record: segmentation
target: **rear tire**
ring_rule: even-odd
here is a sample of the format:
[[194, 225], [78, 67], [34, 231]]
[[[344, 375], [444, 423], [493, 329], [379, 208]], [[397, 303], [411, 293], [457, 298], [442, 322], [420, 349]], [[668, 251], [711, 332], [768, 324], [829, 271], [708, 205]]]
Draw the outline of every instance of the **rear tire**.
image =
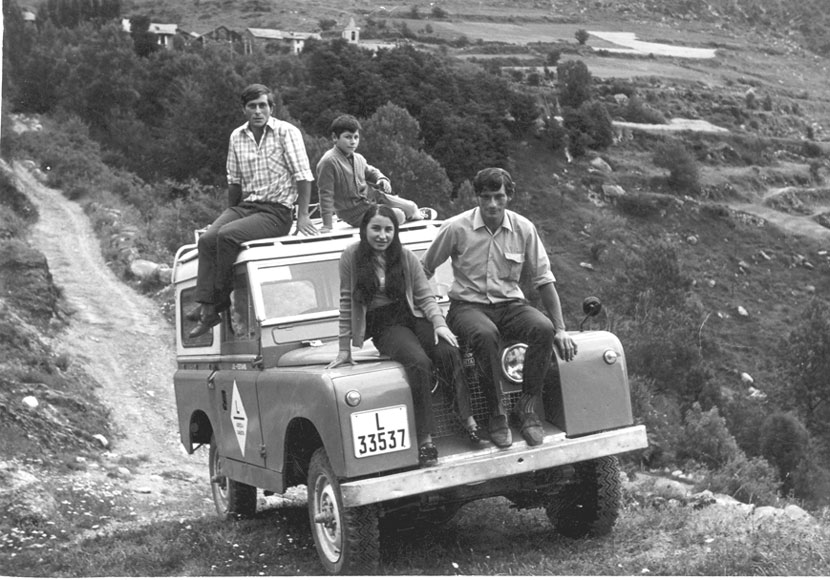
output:
[[546, 507], [546, 513], [557, 533], [570, 538], [580, 538], [588, 535], [601, 536], [611, 532], [619, 515], [622, 494], [619, 464], [616, 457], [610, 456], [587, 461], [574, 465], [576, 478], [574, 482], [567, 485], [557, 494], [550, 499]]
[[211, 436], [209, 459], [209, 470], [212, 494], [217, 513], [222, 519], [243, 518], [252, 517], [256, 512], [257, 492], [256, 488], [246, 484], [238, 482], [222, 474], [222, 458], [219, 453], [218, 447], [214, 436]]
[[379, 559], [379, 532], [377, 510], [373, 505], [345, 509], [337, 478], [332, 469], [324, 448], [319, 448], [313, 454], [310, 462], [308, 474], [308, 506], [312, 536], [320, 559], [327, 573], [332, 574], [364, 574], [371, 573], [376, 569]]

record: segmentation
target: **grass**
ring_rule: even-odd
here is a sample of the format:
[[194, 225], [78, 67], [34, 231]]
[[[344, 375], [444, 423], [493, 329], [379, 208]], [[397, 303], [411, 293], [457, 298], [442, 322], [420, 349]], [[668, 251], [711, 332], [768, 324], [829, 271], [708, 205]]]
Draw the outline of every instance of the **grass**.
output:
[[[697, 510], [690, 506], [673, 505], [659, 509], [629, 503], [612, 535], [603, 538], [575, 540], [561, 538], [554, 533], [542, 510], [515, 511], [504, 499], [490, 499], [465, 506], [456, 519], [443, 528], [382, 538], [380, 573], [387, 575], [686, 575], [690, 576], [755, 575], [822, 576], [830, 574], [830, 518], [826, 512], [812, 525], [781, 520], [760, 524], [745, 510], [709, 507]], [[85, 537], [79, 541], [69, 541], [53, 527], [15, 531], [3, 536], [0, 545], [0, 568], [8, 575], [43, 576], [245, 576], [318, 575], [322, 573], [310, 535], [305, 506], [265, 509], [249, 520], [223, 522], [214, 517], [162, 519], [125, 530], [95, 532], [95, 518], [130, 518], [114, 497], [111, 510], [97, 502], [94, 507], [84, 492], [72, 492], [64, 515], [81, 514]]]

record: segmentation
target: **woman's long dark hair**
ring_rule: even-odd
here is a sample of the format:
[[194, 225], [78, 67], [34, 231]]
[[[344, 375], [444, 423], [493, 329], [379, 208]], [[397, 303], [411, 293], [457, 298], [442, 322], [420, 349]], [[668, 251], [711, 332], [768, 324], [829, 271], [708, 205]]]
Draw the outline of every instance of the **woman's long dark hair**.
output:
[[394, 229], [393, 238], [384, 253], [386, 265], [386, 295], [394, 301], [405, 301], [405, 292], [404, 269], [402, 261], [402, 248], [399, 236], [399, 224], [395, 213], [390, 207], [379, 205], [372, 205], [364, 215], [360, 225], [360, 241], [356, 255], [357, 269], [357, 281], [354, 293], [354, 299], [359, 303], [366, 305], [370, 304], [378, 289], [379, 283], [375, 269], [375, 252], [369, 244], [367, 238], [368, 224], [372, 218], [378, 215], [386, 217], [392, 222]]

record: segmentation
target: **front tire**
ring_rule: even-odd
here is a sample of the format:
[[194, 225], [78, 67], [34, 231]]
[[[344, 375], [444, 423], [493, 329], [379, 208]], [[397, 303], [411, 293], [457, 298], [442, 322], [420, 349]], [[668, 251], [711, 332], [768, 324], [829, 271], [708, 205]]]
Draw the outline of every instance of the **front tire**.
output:
[[338, 481], [332, 469], [324, 448], [319, 448], [313, 454], [309, 465], [308, 482], [308, 507], [312, 534], [319, 558], [328, 574], [364, 574], [373, 572], [377, 567], [379, 559], [379, 532], [376, 506], [362, 506], [346, 509], [344, 507]]
[[210, 442], [209, 461], [209, 470], [212, 494], [217, 513], [222, 519], [230, 519], [240, 517], [245, 518], [253, 516], [256, 511], [256, 488], [246, 484], [238, 482], [222, 474], [222, 458], [219, 453], [218, 446], [213, 435]]
[[618, 460], [613, 455], [583, 462], [575, 465], [575, 480], [550, 499], [546, 507], [546, 513], [557, 533], [570, 538], [580, 538], [588, 535], [601, 536], [611, 532], [619, 515], [622, 493], [622, 487]]

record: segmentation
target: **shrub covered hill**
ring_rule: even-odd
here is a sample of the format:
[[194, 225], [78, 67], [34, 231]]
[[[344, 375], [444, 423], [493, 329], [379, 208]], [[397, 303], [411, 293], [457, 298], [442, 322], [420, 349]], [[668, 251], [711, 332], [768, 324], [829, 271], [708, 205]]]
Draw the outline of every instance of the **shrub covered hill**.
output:
[[[569, 328], [576, 330], [582, 321], [580, 303], [587, 294], [601, 297], [606, 313], [586, 323], [617, 332], [626, 348], [637, 420], [647, 425], [651, 448], [626, 459], [650, 468], [678, 467], [698, 474], [704, 486], [756, 503], [775, 503], [777, 496], [792, 495], [809, 508], [824, 505], [830, 495], [830, 371], [827, 353], [830, 348], [830, 205], [825, 127], [830, 121], [825, 59], [818, 39], [825, 15], [818, 2], [680, 1], [444, 2], [440, 11], [406, 2], [385, 2], [383, 11], [370, 2], [222, 6], [207, 0], [185, 10], [180, 3], [131, 1], [122, 4], [122, 16], [146, 15], [154, 23], [180, 17], [267, 27], [326, 29], [349, 18], [384, 38], [407, 37], [411, 42], [373, 54], [325, 35], [295, 56], [278, 49], [245, 55], [222, 46], [149, 50], [104, 17], [68, 26], [52, 21], [35, 31], [14, 14], [14, 3], [5, 3], [4, 113], [40, 116], [43, 130], [13, 134], [9, 115], [3, 116], [3, 156], [33, 159], [48, 171], [46, 181], [83, 205], [101, 236], [103, 253], [117, 272], [166, 304], [170, 291], [157, 283], [131, 279], [130, 265], [137, 257], [168, 264], [174, 250], [217, 213], [223, 204], [222, 176], [227, 135], [241, 121], [236, 94], [244, 83], [260, 81], [280, 89], [277, 115], [301, 125], [313, 165], [329, 145], [325, 129], [336, 113], [349, 112], [363, 119], [362, 153], [391, 176], [400, 193], [450, 216], [474, 204], [468, 179], [484, 165], [504, 165], [519, 184], [511, 206], [535, 220], [549, 248]], [[714, 59], [696, 60], [615, 54], [578, 43], [575, 31], [636, 29], [642, 40], [717, 48]], [[492, 42], [475, 34], [483, 20], [517, 27], [516, 45]], [[560, 25], [558, 40], [520, 45], [523, 27]], [[668, 130], [673, 117], [709, 122], [702, 132]], [[17, 354], [20, 368], [39, 364]]]

